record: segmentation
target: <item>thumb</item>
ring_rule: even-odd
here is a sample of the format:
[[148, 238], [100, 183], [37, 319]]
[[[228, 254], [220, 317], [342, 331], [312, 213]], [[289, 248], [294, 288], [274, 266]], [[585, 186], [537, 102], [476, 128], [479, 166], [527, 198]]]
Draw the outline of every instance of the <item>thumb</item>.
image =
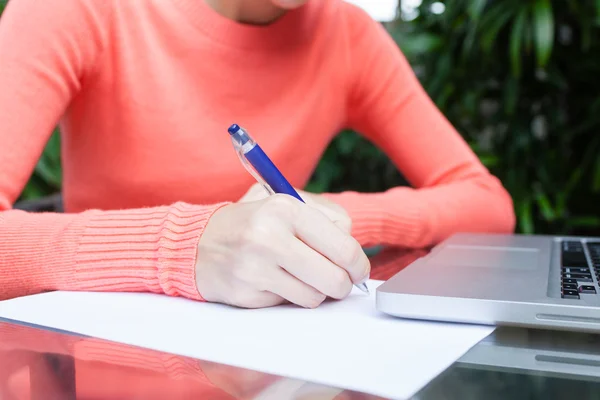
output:
[[266, 199], [269, 195], [268, 190], [262, 185], [257, 183], [257, 184], [252, 185], [252, 187], [240, 198], [239, 202], [245, 203], [246, 202], [251, 202]]

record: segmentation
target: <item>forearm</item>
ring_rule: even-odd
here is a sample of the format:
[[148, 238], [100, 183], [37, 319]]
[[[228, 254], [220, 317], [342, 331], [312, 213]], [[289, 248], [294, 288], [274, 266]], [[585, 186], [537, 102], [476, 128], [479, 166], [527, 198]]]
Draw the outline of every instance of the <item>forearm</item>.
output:
[[514, 231], [515, 221], [512, 200], [497, 179], [490, 175], [483, 174], [472, 178], [418, 189], [406, 187], [393, 188], [383, 193], [370, 194], [351, 192], [326, 195], [332, 200], [343, 206], [352, 218], [352, 233], [363, 246], [367, 247], [379, 245], [409, 248], [425, 248], [436, 244], [455, 233], [462, 232], [485, 232], [506, 233]]
[[196, 287], [194, 267], [199, 238], [210, 217], [221, 205], [195, 206], [181, 203], [170, 206], [131, 210], [109, 211], [90, 211], [78, 214], [32, 214], [19, 211], [0, 211], [0, 300], [51, 290], [76, 290], [150, 292], [201, 299]]

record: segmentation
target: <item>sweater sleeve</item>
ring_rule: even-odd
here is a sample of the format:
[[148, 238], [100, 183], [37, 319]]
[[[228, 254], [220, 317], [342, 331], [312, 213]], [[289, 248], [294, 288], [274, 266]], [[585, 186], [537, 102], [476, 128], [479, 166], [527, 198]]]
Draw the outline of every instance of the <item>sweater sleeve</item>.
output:
[[436, 107], [422, 87], [406, 59], [385, 29], [352, 5], [348, 22], [351, 38], [351, 70], [348, 110], [348, 125], [363, 135], [384, 151], [412, 186], [392, 188], [383, 193], [364, 194], [352, 192], [327, 195], [346, 208], [353, 220], [353, 233], [363, 246], [386, 245], [413, 248], [424, 248], [435, 244], [456, 232], [510, 232], [514, 230], [515, 218], [511, 198], [498, 179], [489, 173], [464, 140]]
[[88, 74], [93, 73], [95, 61], [101, 54], [107, 39], [111, 0], [11, 0], [1, 18], [0, 29], [0, 174], [0, 300], [50, 290], [147, 291], [202, 299], [195, 286], [195, 259], [199, 238], [212, 213], [223, 205], [197, 206], [181, 203], [161, 207], [135, 210], [101, 211], [93, 210], [79, 214], [29, 213], [10, 209], [26, 183], [51, 133]]

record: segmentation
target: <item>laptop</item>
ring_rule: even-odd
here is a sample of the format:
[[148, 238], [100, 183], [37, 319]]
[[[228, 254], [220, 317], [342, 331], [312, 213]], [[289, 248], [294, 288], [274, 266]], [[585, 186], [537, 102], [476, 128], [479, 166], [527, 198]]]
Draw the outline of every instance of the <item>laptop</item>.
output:
[[439, 244], [426, 256], [417, 260], [377, 288], [376, 297], [377, 310], [393, 316], [407, 318], [501, 326], [512, 326], [600, 333], [600, 238], [543, 236], [538, 235], [457, 234]]

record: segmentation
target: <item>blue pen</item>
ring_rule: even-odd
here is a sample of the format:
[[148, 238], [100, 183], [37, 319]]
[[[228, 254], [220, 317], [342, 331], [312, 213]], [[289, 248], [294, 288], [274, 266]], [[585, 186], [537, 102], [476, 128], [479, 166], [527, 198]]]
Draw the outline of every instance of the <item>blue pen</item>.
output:
[[[266, 189], [269, 194], [287, 194], [295, 198], [304, 203], [304, 201], [293, 187], [282, 174], [261, 148], [251, 137], [248, 132], [235, 123], [228, 130], [235, 150], [242, 164], [251, 175]], [[365, 293], [369, 293], [366, 283], [355, 284], [355, 286]]]

